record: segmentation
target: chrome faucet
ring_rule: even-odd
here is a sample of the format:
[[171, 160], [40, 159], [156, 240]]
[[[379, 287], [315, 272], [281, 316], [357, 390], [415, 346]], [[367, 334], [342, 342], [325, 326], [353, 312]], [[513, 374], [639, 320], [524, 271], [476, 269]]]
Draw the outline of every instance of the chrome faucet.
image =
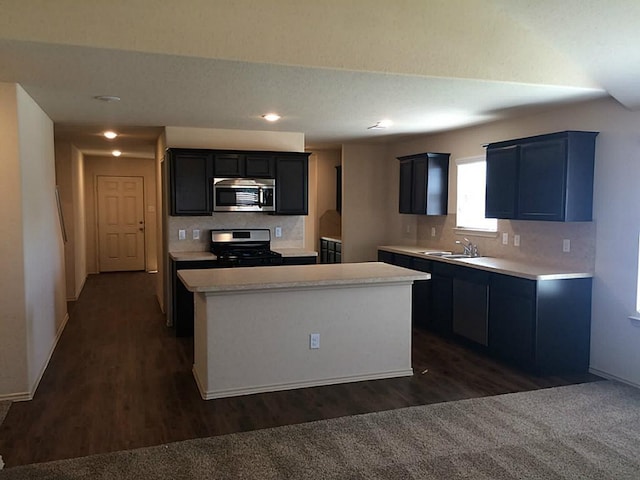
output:
[[463, 249], [463, 253], [464, 255], [468, 255], [472, 257], [476, 257], [479, 256], [478, 249], [477, 245], [473, 244], [468, 238], [463, 238], [466, 243], [466, 244], [458, 240], [454, 243], [462, 245]]

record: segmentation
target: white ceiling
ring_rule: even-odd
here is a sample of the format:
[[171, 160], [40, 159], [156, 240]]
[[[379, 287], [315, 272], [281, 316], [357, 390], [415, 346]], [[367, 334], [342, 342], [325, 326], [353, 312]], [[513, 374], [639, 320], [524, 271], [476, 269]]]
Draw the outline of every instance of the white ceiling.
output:
[[[6, 1], [0, 21], [0, 81], [20, 83], [54, 121], [58, 138], [69, 138], [86, 153], [99, 154], [116, 145], [128, 156], [153, 156], [155, 139], [161, 126], [184, 126], [252, 130], [304, 131], [309, 148], [439, 131], [522, 114], [531, 109], [611, 95], [630, 109], [640, 108], [640, 90], [633, 87], [640, 75], [640, 32], [640, 3], [636, 0], [599, 1], [585, 0], [539, 1], [517, 0], [406, 0], [400, 9], [377, 0], [298, 2], [279, 0], [220, 2], [202, 0], [155, 2], [148, 0], [112, 2], [116, 13], [82, 0], [35, 1]], [[284, 117], [277, 124], [266, 124], [260, 114], [275, 110]], [[107, 127], [125, 134], [111, 143], [98, 136]], [[388, 131], [366, 129], [386, 117], [395, 123]], [[121, 96], [120, 103], [104, 103], [92, 97], [107, 94]], [[289, 28], [274, 32], [265, 27], [290, 18]], [[133, 10], [144, 7], [155, 14], [142, 18]], [[318, 6], [332, 7], [331, 13], [318, 18]]]

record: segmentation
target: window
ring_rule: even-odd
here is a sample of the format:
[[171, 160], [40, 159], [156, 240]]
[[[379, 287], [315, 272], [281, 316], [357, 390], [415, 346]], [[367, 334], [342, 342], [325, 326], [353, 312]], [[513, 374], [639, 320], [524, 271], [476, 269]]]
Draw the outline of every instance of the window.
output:
[[457, 228], [495, 232], [497, 231], [497, 219], [485, 219], [486, 160], [484, 156], [470, 158], [456, 159], [457, 171], [457, 217], [456, 223]]

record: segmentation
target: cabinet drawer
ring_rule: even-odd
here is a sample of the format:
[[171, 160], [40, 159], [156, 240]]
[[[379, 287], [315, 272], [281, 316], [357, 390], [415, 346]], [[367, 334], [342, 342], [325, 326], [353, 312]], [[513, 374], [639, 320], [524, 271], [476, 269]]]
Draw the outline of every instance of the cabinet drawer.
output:
[[533, 297], [536, 293], [536, 282], [532, 280], [524, 279], [516, 277], [498, 274], [491, 274], [490, 279], [490, 286], [507, 294], [528, 297]]

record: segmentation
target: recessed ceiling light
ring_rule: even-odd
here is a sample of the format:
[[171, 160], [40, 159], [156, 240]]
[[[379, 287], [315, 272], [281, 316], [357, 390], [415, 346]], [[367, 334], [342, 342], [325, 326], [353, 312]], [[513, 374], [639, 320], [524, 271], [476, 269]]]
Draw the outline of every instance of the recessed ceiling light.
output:
[[115, 139], [118, 135], [116, 132], [112, 131], [106, 131], [102, 134], [108, 139]]
[[267, 114], [261, 115], [263, 116], [261, 117], [270, 122], [274, 122], [280, 119], [281, 118], [280, 115], [279, 115], [275, 113], [269, 113]]
[[118, 157], [123, 153], [119, 150], [113, 150], [112, 153], [113, 156]]
[[374, 125], [367, 127], [367, 129], [386, 129], [390, 127], [393, 123], [391, 120], [382, 120], [380, 121], [379, 121]]
[[122, 99], [118, 96], [112, 95], [98, 95], [100, 96], [95, 96], [93, 97], [94, 99], [106, 102], [117, 102], [121, 100]]

